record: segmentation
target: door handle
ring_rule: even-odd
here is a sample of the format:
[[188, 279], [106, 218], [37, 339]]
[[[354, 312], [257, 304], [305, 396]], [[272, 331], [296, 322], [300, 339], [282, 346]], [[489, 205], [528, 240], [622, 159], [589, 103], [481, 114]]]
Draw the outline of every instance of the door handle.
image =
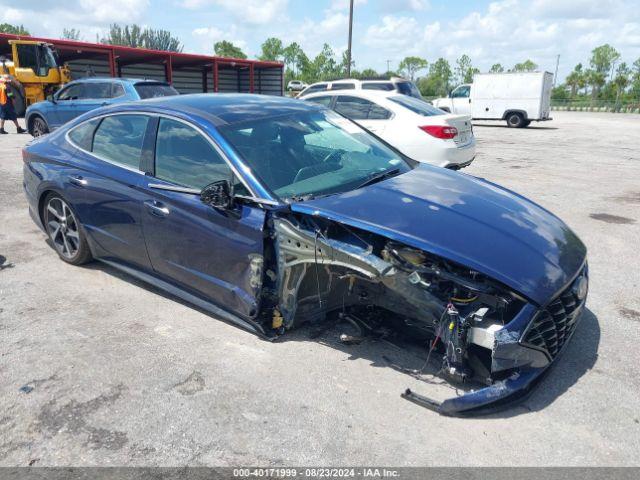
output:
[[87, 184], [87, 180], [85, 179], [81, 176], [76, 175], [72, 175], [70, 176], [69, 177], [69, 182], [74, 185], [81, 187], [85, 187]]
[[144, 204], [150, 214], [158, 217], [163, 218], [168, 216], [170, 212], [168, 208], [161, 203], [156, 201], [145, 201]]

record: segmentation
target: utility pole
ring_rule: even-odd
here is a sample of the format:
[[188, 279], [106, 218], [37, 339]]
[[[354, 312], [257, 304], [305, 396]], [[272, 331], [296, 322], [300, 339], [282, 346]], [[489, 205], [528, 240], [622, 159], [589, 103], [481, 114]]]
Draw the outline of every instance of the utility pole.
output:
[[349, 26], [348, 46], [347, 63], [347, 78], [349, 78], [351, 74], [352, 52], [352, 38], [353, 16], [353, 12], [354, 0], [350, 0]]
[[560, 56], [560, 54], [557, 55], [556, 64], [554, 78], [553, 86], [555, 87], [556, 86], [558, 71]]
[[386, 72], [390, 72], [390, 64], [391, 60], [386, 60], [387, 65], [387, 69]]

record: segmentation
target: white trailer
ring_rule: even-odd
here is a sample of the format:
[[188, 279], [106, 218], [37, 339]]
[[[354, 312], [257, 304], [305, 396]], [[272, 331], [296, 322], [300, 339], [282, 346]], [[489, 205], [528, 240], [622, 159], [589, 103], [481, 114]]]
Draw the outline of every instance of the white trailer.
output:
[[544, 121], [551, 120], [550, 113], [551, 92], [553, 85], [553, 74], [549, 72], [510, 72], [508, 73], [497, 73], [475, 74], [472, 84], [466, 84], [460, 85], [453, 90], [448, 97], [433, 100], [433, 105], [448, 112], [458, 114], [470, 114], [474, 120], [505, 120], [510, 127], [526, 127], [533, 121]]

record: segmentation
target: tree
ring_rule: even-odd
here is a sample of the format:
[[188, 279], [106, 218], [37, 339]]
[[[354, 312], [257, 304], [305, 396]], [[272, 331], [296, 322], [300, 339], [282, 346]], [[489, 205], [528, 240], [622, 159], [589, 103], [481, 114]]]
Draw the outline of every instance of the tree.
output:
[[490, 73], [503, 73], [504, 71], [504, 67], [499, 63], [493, 64], [490, 70]]
[[231, 42], [224, 40], [214, 43], [214, 51], [217, 56], [230, 58], [245, 59], [248, 57], [240, 48], [236, 46]]
[[80, 40], [80, 31], [74, 28], [69, 29], [65, 28], [63, 30], [62, 38], [64, 39], [77, 41]]
[[472, 62], [469, 56], [464, 53], [461, 57], [456, 60], [456, 65], [455, 70], [456, 76], [458, 83], [470, 83], [472, 80], [472, 74], [470, 73], [472, 69]]
[[616, 106], [618, 103], [620, 98], [620, 94], [624, 92], [628, 86], [630, 82], [629, 76], [631, 72], [626, 63], [622, 61], [616, 70], [616, 74], [614, 78], [613, 83], [615, 87], [616, 93]]
[[284, 55], [284, 49], [282, 41], [280, 39], [273, 37], [269, 37], [261, 46], [262, 52], [258, 59], [265, 61], [277, 61], [281, 60]]
[[603, 72], [599, 72], [594, 69], [590, 69], [585, 72], [585, 81], [587, 85], [591, 86], [591, 94], [592, 100], [596, 98], [601, 88], [605, 85], [606, 81], [606, 74]]
[[443, 96], [447, 95], [449, 91], [452, 74], [451, 66], [447, 60], [443, 58], [439, 58], [436, 62], [431, 63], [427, 76], [420, 78], [418, 82], [418, 87], [423, 95], [426, 97]]
[[145, 29], [143, 34], [144, 38], [144, 44], [145, 48], [157, 50], [177, 52], [182, 52], [183, 48], [180, 41], [177, 38], [173, 37], [169, 31], [160, 29], [157, 30], [153, 29]]
[[521, 63], [517, 63], [513, 68], [512, 71], [515, 72], [531, 72], [535, 71], [538, 67], [538, 65], [529, 59], [528, 59]]
[[413, 81], [415, 78], [415, 74], [419, 71], [427, 68], [428, 64], [427, 60], [420, 57], [414, 56], [408, 56], [401, 61], [399, 65], [399, 70], [411, 80]]
[[299, 59], [304, 53], [302, 49], [298, 43], [294, 42], [289, 45], [283, 49], [283, 53], [282, 54], [284, 62], [289, 70], [293, 72], [294, 77], [299, 69]]
[[113, 45], [121, 45], [136, 48], [144, 48], [158, 50], [180, 52], [183, 48], [177, 38], [171, 36], [171, 34], [168, 30], [143, 29], [137, 24], [121, 26], [117, 24], [112, 24], [107, 37], [101, 39], [101, 43]]
[[366, 68], [360, 73], [361, 77], [365, 79], [370, 78], [380, 78], [380, 74], [375, 70], [371, 68]]
[[566, 78], [565, 82], [570, 88], [570, 97], [573, 98], [575, 97], [579, 89], [584, 88], [586, 83], [585, 80], [585, 75], [582, 64], [579, 64], [574, 67], [574, 69]]
[[5, 33], [17, 35], [30, 35], [30, 32], [22, 25], [13, 25], [8, 23], [0, 24], [0, 33]]
[[620, 57], [620, 53], [609, 44], [604, 44], [592, 50], [592, 55], [590, 61], [590, 65], [597, 73], [602, 74], [606, 77], [612, 69], [613, 65]]
[[638, 58], [633, 64], [632, 72], [631, 77], [632, 75], [632, 87], [631, 89], [635, 97], [640, 97], [640, 58]]

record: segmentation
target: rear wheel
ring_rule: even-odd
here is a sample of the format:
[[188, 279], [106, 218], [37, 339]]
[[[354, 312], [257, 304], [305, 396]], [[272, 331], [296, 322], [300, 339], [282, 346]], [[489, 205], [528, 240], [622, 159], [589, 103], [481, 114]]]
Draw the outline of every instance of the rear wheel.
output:
[[40, 116], [36, 116], [30, 123], [31, 123], [29, 130], [33, 137], [38, 137], [49, 133], [49, 129], [47, 124], [45, 120]]
[[54, 193], [48, 195], [43, 204], [43, 215], [44, 223], [48, 236], [60, 258], [64, 261], [73, 265], [80, 265], [91, 260], [92, 256], [83, 230], [75, 214], [69, 205], [60, 195]]
[[508, 127], [515, 128], [521, 128], [525, 126], [525, 122], [524, 116], [520, 113], [516, 112], [512, 112], [507, 115], [506, 120]]

